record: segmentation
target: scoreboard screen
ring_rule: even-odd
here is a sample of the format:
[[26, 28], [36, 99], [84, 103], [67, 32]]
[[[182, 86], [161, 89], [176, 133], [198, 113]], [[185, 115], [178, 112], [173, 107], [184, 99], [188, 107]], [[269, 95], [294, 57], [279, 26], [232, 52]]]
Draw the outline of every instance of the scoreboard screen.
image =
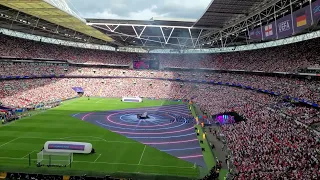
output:
[[155, 69], [155, 70], [159, 69], [159, 61], [157, 60], [134, 60], [133, 63], [133, 68], [136, 69]]

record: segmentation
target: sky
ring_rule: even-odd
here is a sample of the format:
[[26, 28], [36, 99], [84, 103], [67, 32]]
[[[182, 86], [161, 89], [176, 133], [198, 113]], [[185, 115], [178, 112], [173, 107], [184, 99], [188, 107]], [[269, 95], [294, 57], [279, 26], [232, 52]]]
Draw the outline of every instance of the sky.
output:
[[199, 19], [202, 15], [211, 1], [212, 0], [80, 0], [66, 0], [68, 3], [70, 8], [83, 18], [91, 18], [114, 19], [122, 19], [145, 20], [149, 20], [153, 17], [162, 18], [178, 18], [195, 19]]

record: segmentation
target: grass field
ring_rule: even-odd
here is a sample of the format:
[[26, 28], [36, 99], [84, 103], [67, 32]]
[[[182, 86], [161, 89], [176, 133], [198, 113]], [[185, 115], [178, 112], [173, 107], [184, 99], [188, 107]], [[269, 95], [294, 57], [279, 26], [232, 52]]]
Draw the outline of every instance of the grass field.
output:
[[[124, 103], [117, 99], [91, 98], [90, 102], [86, 98], [80, 98], [64, 102], [61, 106], [45, 111], [40, 111], [31, 116], [0, 127], [0, 171], [19, 171], [49, 173], [61, 173], [66, 175], [77, 174], [90, 174], [94, 173], [103, 174], [108, 174], [117, 173], [124, 174], [128, 173], [151, 174], [155, 175], [160, 174], [175, 176], [198, 177], [199, 173], [198, 168], [194, 168], [192, 164], [177, 158], [153, 148], [137, 142], [102, 128], [73, 117], [72, 115], [78, 113], [97, 111], [103, 111], [121, 109], [157, 106], [182, 103], [162, 100], [145, 100], [141, 103]], [[98, 153], [87, 155], [74, 154], [72, 168], [35, 167], [36, 154], [42, 149], [45, 142], [50, 140], [91, 142]], [[28, 156], [31, 152], [32, 165], [29, 168], [28, 161]]]

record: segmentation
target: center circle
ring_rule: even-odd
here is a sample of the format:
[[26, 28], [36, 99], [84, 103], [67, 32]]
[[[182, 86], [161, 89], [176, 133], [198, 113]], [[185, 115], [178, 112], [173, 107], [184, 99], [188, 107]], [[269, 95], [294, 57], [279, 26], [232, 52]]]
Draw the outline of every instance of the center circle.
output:
[[139, 119], [137, 116], [137, 114], [129, 113], [131, 114], [126, 114], [120, 115], [119, 120], [120, 120], [127, 123], [134, 124], [158, 124], [167, 123], [171, 120], [175, 120], [172, 117], [158, 114], [152, 114], [154, 113], [148, 114], [149, 118], [145, 119]]

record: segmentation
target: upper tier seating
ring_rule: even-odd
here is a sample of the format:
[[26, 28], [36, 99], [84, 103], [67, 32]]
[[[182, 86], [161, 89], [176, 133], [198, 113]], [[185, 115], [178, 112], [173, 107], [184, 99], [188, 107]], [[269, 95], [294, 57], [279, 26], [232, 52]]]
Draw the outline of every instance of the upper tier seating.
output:
[[152, 59], [160, 59], [160, 67], [172, 67], [195, 68], [208, 68], [229, 70], [233, 69], [253, 71], [266, 71], [270, 72], [274, 71], [287, 72], [295, 72], [299, 69], [320, 64], [320, 58], [319, 60], [320, 50], [319, 39], [310, 40], [288, 45], [276, 47], [257, 50], [215, 54], [147, 54], [131, 53], [115, 52], [98, 50], [77, 48], [45, 43], [23, 39], [7, 36], [0, 34], [0, 56], [8, 56], [26, 58], [45, 58], [61, 60], [69, 60], [78, 63], [105, 64], [110, 64], [129, 65], [132, 60], [141, 58]]

